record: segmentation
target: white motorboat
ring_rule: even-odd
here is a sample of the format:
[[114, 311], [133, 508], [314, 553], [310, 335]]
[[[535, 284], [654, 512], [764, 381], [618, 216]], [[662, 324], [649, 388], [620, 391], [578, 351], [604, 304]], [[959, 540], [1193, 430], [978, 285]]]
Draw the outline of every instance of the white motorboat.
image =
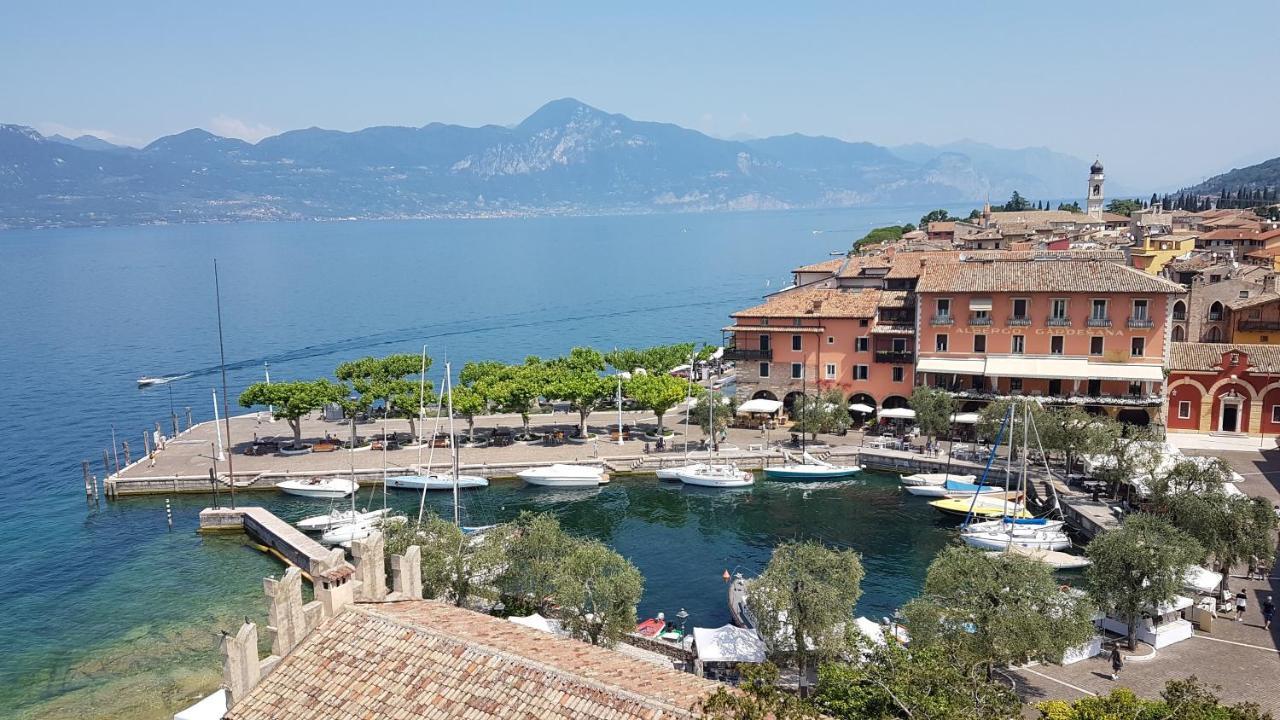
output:
[[381, 517], [389, 513], [389, 509], [384, 508], [365, 512], [346, 510], [337, 510], [327, 514], [309, 517], [297, 522], [295, 526], [304, 531], [322, 531], [336, 526], [353, 522], [368, 522]]
[[351, 541], [367, 538], [375, 530], [384, 526], [404, 523], [408, 520], [403, 516], [396, 515], [377, 518], [367, 521], [357, 521], [344, 523], [330, 528], [321, 535], [321, 543], [327, 545], [341, 545], [348, 546]]
[[905, 486], [941, 486], [948, 482], [972, 483], [976, 480], [976, 476], [969, 474], [939, 473], [920, 473], [901, 477], [901, 483]]
[[1000, 518], [996, 519], [968, 523], [965, 529], [977, 532], [991, 532], [1004, 530], [1011, 527], [1014, 532], [1054, 531], [1062, 529], [1065, 524], [1064, 520], [1052, 520], [1045, 518]]
[[729, 464], [702, 465], [694, 469], [686, 468], [680, 468], [677, 474], [678, 479], [685, 484], [704, 487], [727, 488], [736, 488], [754, 485], [754, 477], [750, 472], [738, 469], [735, 465]]
[[[387, 478], [386, 485], [390, 488], [417, 490], [452, 490], [455, 486], [453, 476], [444, 474], [428, 474], [424, 475], [394, 476]], [[479, 488], [487, 487], [489, 483], [485, 477], [466, 475], [458, 475], [456, 486], [460, 489]]]
[[275, 487], [288, 494], [305, 497], [332, 499], [345, 497], [354, 493], [358, 488], [357, 482], [349, 479], [334, 477], [314, 477], [309, 479], [290, 480], [278, 483]]
[[516, 474], [528, 484], [533, 485], [551, 487], [595, 487], [609, 481], [602, 468], [598, 466], [576, 465], [558, 463], [548, 466], [534, 467], [522, 471]]

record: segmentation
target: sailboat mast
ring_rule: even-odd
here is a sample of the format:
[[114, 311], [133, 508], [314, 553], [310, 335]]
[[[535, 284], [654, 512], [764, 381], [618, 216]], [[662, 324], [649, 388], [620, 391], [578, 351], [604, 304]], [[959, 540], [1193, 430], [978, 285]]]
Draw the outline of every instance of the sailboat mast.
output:
[[425, 423], [425, 387], [426, 353], [427, 347], [424, 343], [421, 356], [420, 384], [419, 407], [417, 433], [417, 458], [418, 472], [422, 472], [422, 430]]
[[455, 526], [460, 527], [459, 498], [459, 457], [456, 440], [453, 413], [451, 374], [451, 364], [446, 360], [445, 369], [445, 388], [447, 395], [447, 403], [450, 444], [452, 459], [452, 485], [454, 522]]
[[387, 454], [389, 441], [388, 440], [388, 417], [392, 409], [392, 401], [388, 398], [384, 407], [383, 427], [382, 450], [382, 485], [383, 507], [385, 510], [387, 506]]
[[[235, 493], [236, 485], [233, 468], [233, 450], [229, 411], [227, 399], [227, 378], [220, 296], [220, 286], [217, 261], [215, 257], [213, 263], [218, 330], [222, 392], [223, 418], [228, 451], [226, 457], [230, 495], [231, 510], [236, 508]], [[113, 426], [113, 449], [115, 447]], [[119, 468], [117, 460], [117, 473]]]
[[689, 442], [689, 424], [692, 407], [691, 403], [692, 397], [693, 373], [692, 360], [693, 356], [691, 356], [691, 366], [688, 378], [685, 407], [684, 432], [684, 459], [687, 465], [688, 458]]

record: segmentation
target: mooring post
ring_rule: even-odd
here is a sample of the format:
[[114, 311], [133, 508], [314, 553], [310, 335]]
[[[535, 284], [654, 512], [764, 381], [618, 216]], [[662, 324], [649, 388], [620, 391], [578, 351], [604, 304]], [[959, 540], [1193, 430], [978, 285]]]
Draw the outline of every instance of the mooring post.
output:
[[149, 442], [148, 435], [146, 431], [142, 433], [144, 444], [144, 455], [148, 457], [151, 453], [151, 450]]
[[[124, 462], [126, 467], [131, 464], [131, 458], [130, 449], [129, 445], [127, 441], [122, 440], [121, 442], [122, 448], [125, 458]], [[119, 472], [119, 468], [117, 466], [117, 473]]]
[[171, 420], [173, 432], [173, 436], [176, 437], [180, 433], [179, 429], [178, 418], [176, 413], [171, 411]]
[[186, 406], [185, 410], [186, 412], [186, 425], [188, 430], [192, 429], [193, 424], [192, 417], [192, 410], [190, 406]]
[[105, 448], [103, 452], [104, 476], [111, 476], [111, 469], [109, 452]]
[[213, 506], [215, 508], [219, 508], [218, 487], [214, 469], [211, 467], [209, 470], [209, 476], [214, 497]]
[[92, 486], [90, 480], [89, 463], [86, 461], [82, 461], [82, 469], [85, 488], [86, 496], [92, 496]]
[[167, 521], [169, 530], [172, 531], [173, 527], [173, 520], [170, 499], [166, 497], [165, 504], [165, 508]]

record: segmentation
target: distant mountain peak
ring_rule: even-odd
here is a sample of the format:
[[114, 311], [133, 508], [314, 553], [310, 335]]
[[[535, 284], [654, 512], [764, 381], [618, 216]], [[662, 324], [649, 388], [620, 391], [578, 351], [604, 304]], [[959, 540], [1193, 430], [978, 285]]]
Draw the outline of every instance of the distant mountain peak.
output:
[[518, 130], [529, 132], [537, 132], [547, 128], [563, 126], [578, 118], [590, 115], [608, 115], [602, 111], [574, 98], [562, 98], [546, 103], [527, 117], [517, 126]]
[[69, 138], [60, 134], [55, 134], [46, 137], [50, 141], [55, 142], [88, 150], [118, 150], [125, 149], [125, 146], [115, 144], [90, 134], [83, 134], [75, 138]]

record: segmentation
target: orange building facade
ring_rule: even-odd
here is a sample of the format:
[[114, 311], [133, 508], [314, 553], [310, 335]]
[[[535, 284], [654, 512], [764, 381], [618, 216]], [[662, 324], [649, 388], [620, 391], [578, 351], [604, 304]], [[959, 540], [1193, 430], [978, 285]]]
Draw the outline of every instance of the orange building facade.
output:
[[1169, 359], [1168, 428], [1172, 430], [1266, 436], [1280, 434], [1280, 347], [1273, 345], [1206, 343], [1173, 343]]

